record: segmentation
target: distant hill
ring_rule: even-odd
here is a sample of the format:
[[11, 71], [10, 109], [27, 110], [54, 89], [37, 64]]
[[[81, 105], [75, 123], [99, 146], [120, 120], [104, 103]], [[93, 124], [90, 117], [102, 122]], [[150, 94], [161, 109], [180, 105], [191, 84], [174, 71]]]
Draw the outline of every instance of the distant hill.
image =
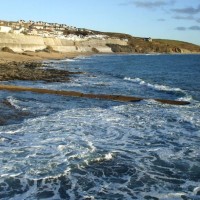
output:
[[163, 39], [152, 39], [152, 41], [148, 41], [149, 38], [147, 38], [135, 37], [128, 34], [120, 33], [105, 32], [93, 31], [94, 33], [107, 35], [111, 37], [114, 37], [122, 39], [126, 39], [128, 40], [128, 44], [127, 46], [123, 46], [112, 44], [108, 44], [112, 49], [114, 52], [118, 52], [147, 53], [200, 53], [200, 46], [190, 43], [182, 41], [171, 40]]
[[20, 20], [15, 22], [11, 22], [5, 21], [0, 20], [0, 50], [5, 51], [8, 47], [10, 51], [20, 52], [27, 51], [31, 51], [46, 50], [47, 47], [52, 49], [52, 50], [64, 52], [83, 52], [106, 53], [176, 53], [200, 53], [200, 46], [193, 44], [185, 42], [180, 41], [149, 38], [135, 37], [128, 34], [122, 33], [103, 32], [99, 31], [91, 30], [83, 28], [78, 28], [64, 24], [52, 23], [45, 22], [41, 21], [35, 22], [31, 20], [26, 22], [24, 20]]

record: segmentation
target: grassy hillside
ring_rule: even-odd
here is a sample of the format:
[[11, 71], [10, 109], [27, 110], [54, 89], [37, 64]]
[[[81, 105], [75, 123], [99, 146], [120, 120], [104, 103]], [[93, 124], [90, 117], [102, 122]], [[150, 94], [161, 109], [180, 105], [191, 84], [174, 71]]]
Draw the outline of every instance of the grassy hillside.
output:
[[174, 47], [178, 47], [182, 49], [186, 49], [193, 52], [200, 52], [200, 46], [190, 43], [181, 41], [172, 40], [156, 39], [155, 42], [159, 45], [168, 45]]
[[159, 39], [153, 39], [153, 42], [145, 41], [144, 38], [136, 37], [126, 34], [120, 33], [102, 32], [96, 31], [92, 31], [96, 34], [103, 34], [107, 35], [111, 37], [114, 37], [122, 39], [128, 39], [128, 46], [125, 47], [117, 45], [112, 44], [108, 44], [108, 46], [110, 46], [114, 52], [127, 52], [146, 53], [154, 53], [152, 52], [159, 53], [199, 53], [200, 51], [200, 46], [186, 42], [173, 40]]

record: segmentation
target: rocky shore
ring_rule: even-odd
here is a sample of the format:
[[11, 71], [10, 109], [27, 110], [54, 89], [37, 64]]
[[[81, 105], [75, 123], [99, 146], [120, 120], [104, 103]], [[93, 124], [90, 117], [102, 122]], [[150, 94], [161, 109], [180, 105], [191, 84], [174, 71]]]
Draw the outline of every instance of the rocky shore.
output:
[[67, 71], [54, 69], [48, 69], [48, 66], [44, 65], [42, 61], [49, 60], [72, 58], [83, 54], [77, 53], [56, 53], [34, 52], [30, 52], [22, 54], [5, 52], [0, 52], [0, 81], [22, 80], [27, 81], [37, 81], [58, 82], [69, 81], [69, 76], [76, 73]]
[[[57, 82], [66, 82], [70, 81], [70, 75], [76, 74], [74, 72], [52, 69], [48, 69], [48, 64], [43, 65], [43, 61], [48, 60], [62, 59], [69, 58], [73, 58], [79, 55], [79, 54], [70, 53], [66, 54], [59, 53], [31, 52], [21, 54], [12, 52], [0, 52], [0, 83], [3, 84], [2, 80], [3, 81], [23, 80], [24, 81], [34, 81]], [[12, 123], [17, 123], [21, 121], [26, 118], [33, 117], [36, 115], [34, 113], [18, 109], [14, 106], [12, 104], [7, 98], [2, 98], [0, 101], [0, 114], [1, 112], [0, 121], [0, 125], [6, 125]]]
[[[54, 54], [49, 53], [45, 54], [44, 52], [36, 53], [30, 53], [27, 55], [21, 54], [0, 52], [0, 90], [5, 90], [15, 92], [31, 92], [43, 94], [47, 94], [67, 96], [73, 97], [97, 99], [117, 101], [127, 102], [140, 101], [146, 98], [133, 97], [116, 95], [92, 94], [87, 94], [74, 91], [63, 91], [51, 90], [36, 88], [27, 88], [22, 86], [8, 85], [4, 85], [3, 81], [11, 81], [15, 80], [30, 81], [59, 82], [65, 82], [70, 81], [70, 76], [76, 73], [67, 71], [48, 68], [48, 63], [41, 62], [44, 60], [51, 59], [56, 59], [73, 58], [79, 55], [84, 55], [82, 54]], [[0, 114], [1, 112], [0, 121], [0, 126], [12, 123], [17, 123], [26, 118], [32, 117], [36, 116], [35, 115], [34, 111], [28, 111], [19, 109], [13, 105], [9, 98], [2, 98], [0, 101]], [[159, 99], [153, 99], [156, 101], [167, 104], [180, 105], [186, 105], [190, 102], [184, 102], [167, 100]], [[81, 71], [77, 73], [82, 73]]]
[[0, 81], [20, 80], [29, 81], [41, 81], [54, 82], [58, 82], [69, 81], [69, 75], [74, 74], [74, 72], [65, 71], [61, 70], [49, 69], [43, 68], [43, 64], [39, 62], [9, 62], [11, 63], [4, 64], [0, 64]]

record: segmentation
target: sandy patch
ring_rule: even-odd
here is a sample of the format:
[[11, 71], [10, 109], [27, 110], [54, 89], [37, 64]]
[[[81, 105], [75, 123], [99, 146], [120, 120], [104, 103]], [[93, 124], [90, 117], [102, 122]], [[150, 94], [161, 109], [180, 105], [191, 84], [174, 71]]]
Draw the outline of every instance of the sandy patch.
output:
[[54, 59], [58, 59], [73, 58], [82, 55], [91, 55], [91, 53], [79, 53], [81, 52], [73, 53], [67, 53], [53, 52], [49, 53], [45, 52], [32, 52], [18, 53], [0, 52], [0, 63], [2, 64], [11, 62], [15, 61], [16, 62], [32, 62], [46, 60]]

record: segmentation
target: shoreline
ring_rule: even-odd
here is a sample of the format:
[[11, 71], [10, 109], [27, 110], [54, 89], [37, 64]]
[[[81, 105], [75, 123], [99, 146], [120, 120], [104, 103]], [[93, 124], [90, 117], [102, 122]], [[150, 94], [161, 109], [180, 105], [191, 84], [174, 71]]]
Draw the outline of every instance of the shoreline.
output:
[[0, 52], [0, 82], [3, 81], [12, 81], [16, 80], [27, 81], [34, 81], [57, 82], [66, 82], [70, 81], [70, 80], [69, 76], [73, 74], [80, 74], [83, 72], [73, 72], [55, 69], [43, 69], [43, 63], [44, 61], [53, 60], [72, 59], [78, 56], [82, 55], [86, 56], [93, 55], [90, 53], [67, 53], [49, 52], [51, 53], [43, 52], [31, 52], [19, 54], [18, 53]]
[[[88, 56], [94, 55], [94, 53], [67, 53], [49, 52], [51, 53], [43, 52], [30, 52], [25, 54], [20, 54], [4, 52], [0, 57], [0, 81], [12, 81], [16, 80], [27, 81], [33, 81], [56, 82], [70, 82], [70, 75], [75, 74], [80, 74], [84, 72], [72, 72], [64, 70], [52, 69], [43, 69], [43, 61], [51, 60], [72, 59], [76, 57], [81, 55]], [[68, 96], [88, 98], [103, 99], [109, 100], [130, 102], [143, 100], [147, 98], [141, 97], [133, 97], [116, 95], [86, 94], [78, 92], [72, 91], [61, 91], [47, 90], [36, 88], [28, 88], [20, 86], [9, 85], [0, 85], [0, 90], [21, 91], [27, 91], [46, 94], [54, 94]], [[176, 101], [164, 99], [153, 99], [156, 101], [167, 104], [178, 105], [186, 105], [190, 102], [182, 101]], [[2, 55], [7, 55], [7, 57], [4, 57], [4, 60], [2, 59]], [[18, 59], [13, 61], [17, 56]], [[116, 55], [119, 53], [115, 53]]]
[[75, 58], [79, 56], [89, 56], [97, 54], [98, 55], [105, 54], [124, 55], [141, 55], [150, 54], [154, 55], [158, 54], [163, 55], [200, 55], [200, 52], [186, 53], [158, 53], [154, 52], [146, 53], [131, 53], [125, 52], [109, 53], [105, 53], [85, 52], [65, 52], [67, 53], [59, 52], [43, 52], [45, 51], [37, 52], [30, 52], [16, 53], [6, 52], [0, 51], [0, 64], [7, 64], [13, 62], [19, 63], [22, 62], [33, 62], [33, 63], [37, 62], [41, 62], [49, 60], [54, 60], [71, 59]]
[[30, 52], [16, 53], [6, 52], [0, 51], [0, 64], [7, 64], [13, 62], [18, 62], [16, 63], [25, 62], [40, 62], [48, 60], [54, 60], [71, 59], [75, 58], [79, 56], [89, 56], [97, 54], [98, 55], [105, 54], [124, 55], [143, 55], [148, 54], [157, 55], [155, 54], [164, 55], [200, 55], [200, 52], [186, 53], [158, 53], [154, 52], [146, 53], [137, 53], [119, 52], [105, 53], [85, 52], [65, 52], [67, 53], [59, 52], [43, 52], [45, 51], [37, 52]]
[[[74, 72], [60, 70], [54, 69], [42, 69], [43, 62], [51, 60], [73, 59], [79, 56], [91, 56], [96, 54], [99, 55], [105, 54], [116, 55], [144, 55], [146, 54], [126, 53], [122, 52], [114, 53], [106, 53], [84, 52], [71, 52], [65, 53], [52, 51], [50, 52], [46, 52], [42, 51], [38, 52], [25, 52], [21, 53], [9, 52], [4, 52], [0, 51], [0, 81], [12, 81], [16, 80], [29, 81], [35, 81], [58, 82], [67, 82], [71, 79], [69, 78], [70, 74], [74, 74]], [[165, 54], [161, 53], [160, 55], [186, 55], [181, 53], [179, 54], [175, 53]], [[156, 53], [150, 53], [148, 54], [156, 55]], [[84, 72], [78, 72], [78, 75]], [[190, 53], [189, 55], [195, 55]]]
[[0, 51], [0, 64], [7, 64], [13, 62], [41, 62], [47, 60], [55, 60], [68, 59], [66, 58], [72, 59], [78, 56], [85, 55], [92, 55], [95, 53], [90, 53], [84, 52], [86, 53], [74, 52], [70, 53], [52, 52], [32, 52], [16, 53], [4, 52]]

